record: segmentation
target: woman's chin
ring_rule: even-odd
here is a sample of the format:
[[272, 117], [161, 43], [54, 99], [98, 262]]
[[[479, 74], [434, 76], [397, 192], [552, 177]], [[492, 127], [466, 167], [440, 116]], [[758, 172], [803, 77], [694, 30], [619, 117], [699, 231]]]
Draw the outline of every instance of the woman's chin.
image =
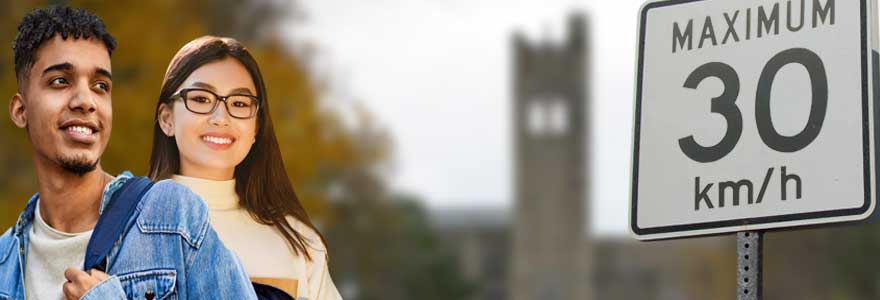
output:
[[232, 160], [228, 158], [213, 157], [201, 157], [196, 160], [193, 160], [189, 162], [181, 161], [181, 175], [192, 177], [210, 179], [231, 179], [234, 174], [235, 165], [230, 163]]

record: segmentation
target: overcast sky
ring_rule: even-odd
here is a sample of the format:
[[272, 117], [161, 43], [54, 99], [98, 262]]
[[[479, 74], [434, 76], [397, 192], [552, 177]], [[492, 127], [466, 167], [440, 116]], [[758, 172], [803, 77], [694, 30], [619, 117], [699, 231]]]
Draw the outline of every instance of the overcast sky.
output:
[[496, 0], [376, 0], [368, 1], [312, 0], [300, 2], [307, 20], [288, 25], [287, 30], [297, 40], [305, 40], [317, 47], [317, 62], [338, 93], [332, 97], [363, 103], [391, 133], [395, 142], [395, 171], [391, 183], [395, 189], [419, 195], [431, 207], [491, 206], [502, 207], [512, 204], [510, 115], [511, 93], [511, 34], [520, 30], [531, 40], [561, 39], [568, 16], [577, 11], [586, 13], [590, 19], [592, 62], [592, 152], [592, 210], [590, 227], [597, 234], [626, 234], [627, 219], [633, 96], [633, 75], [637, 14], [641, 1], [555, 0], [533, 1]]

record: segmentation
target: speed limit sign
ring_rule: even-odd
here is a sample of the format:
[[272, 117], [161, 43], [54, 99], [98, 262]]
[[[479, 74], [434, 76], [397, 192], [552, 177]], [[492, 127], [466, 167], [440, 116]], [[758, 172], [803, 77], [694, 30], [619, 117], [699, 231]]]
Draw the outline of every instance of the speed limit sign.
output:
[[635, 118], [632, 169], [630, 227], [636, 238], [645, 240], [860, 220], [868, 217], [875, 207], [875, 118], [873, 49], [876, 44], [875, 0], [673, 0], [647, 2], [640, 11], [635, 92]]

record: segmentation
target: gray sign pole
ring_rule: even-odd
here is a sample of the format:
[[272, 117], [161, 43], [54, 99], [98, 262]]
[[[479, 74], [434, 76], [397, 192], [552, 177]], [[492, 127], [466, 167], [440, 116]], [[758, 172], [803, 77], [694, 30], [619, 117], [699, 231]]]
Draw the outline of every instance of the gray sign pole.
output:
[[746, 231], [737, 233], [737, 300], [759, 300], [763, 299], [762, 284], [762, 257], [763, 251], [762, 246], [763, 232], [759, 231]]

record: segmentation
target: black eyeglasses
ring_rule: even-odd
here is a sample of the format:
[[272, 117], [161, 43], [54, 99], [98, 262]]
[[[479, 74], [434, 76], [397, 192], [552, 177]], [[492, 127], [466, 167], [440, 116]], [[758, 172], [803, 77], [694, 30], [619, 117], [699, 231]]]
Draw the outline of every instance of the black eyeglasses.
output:
[[244, 94], [234, 94], [225, 96], [221, 96], [209, 90], [197, 88], [187, 88], [170, 97], [169, 100], [183, 99], [186, 109], [194, 113], [201, 114], [212, 114], [220, 101], [224, 102], [229, 115], [235, 118], [242, 119], [246, 119], [254, 117], [259, 108], [259, 98], [255, 96]]

